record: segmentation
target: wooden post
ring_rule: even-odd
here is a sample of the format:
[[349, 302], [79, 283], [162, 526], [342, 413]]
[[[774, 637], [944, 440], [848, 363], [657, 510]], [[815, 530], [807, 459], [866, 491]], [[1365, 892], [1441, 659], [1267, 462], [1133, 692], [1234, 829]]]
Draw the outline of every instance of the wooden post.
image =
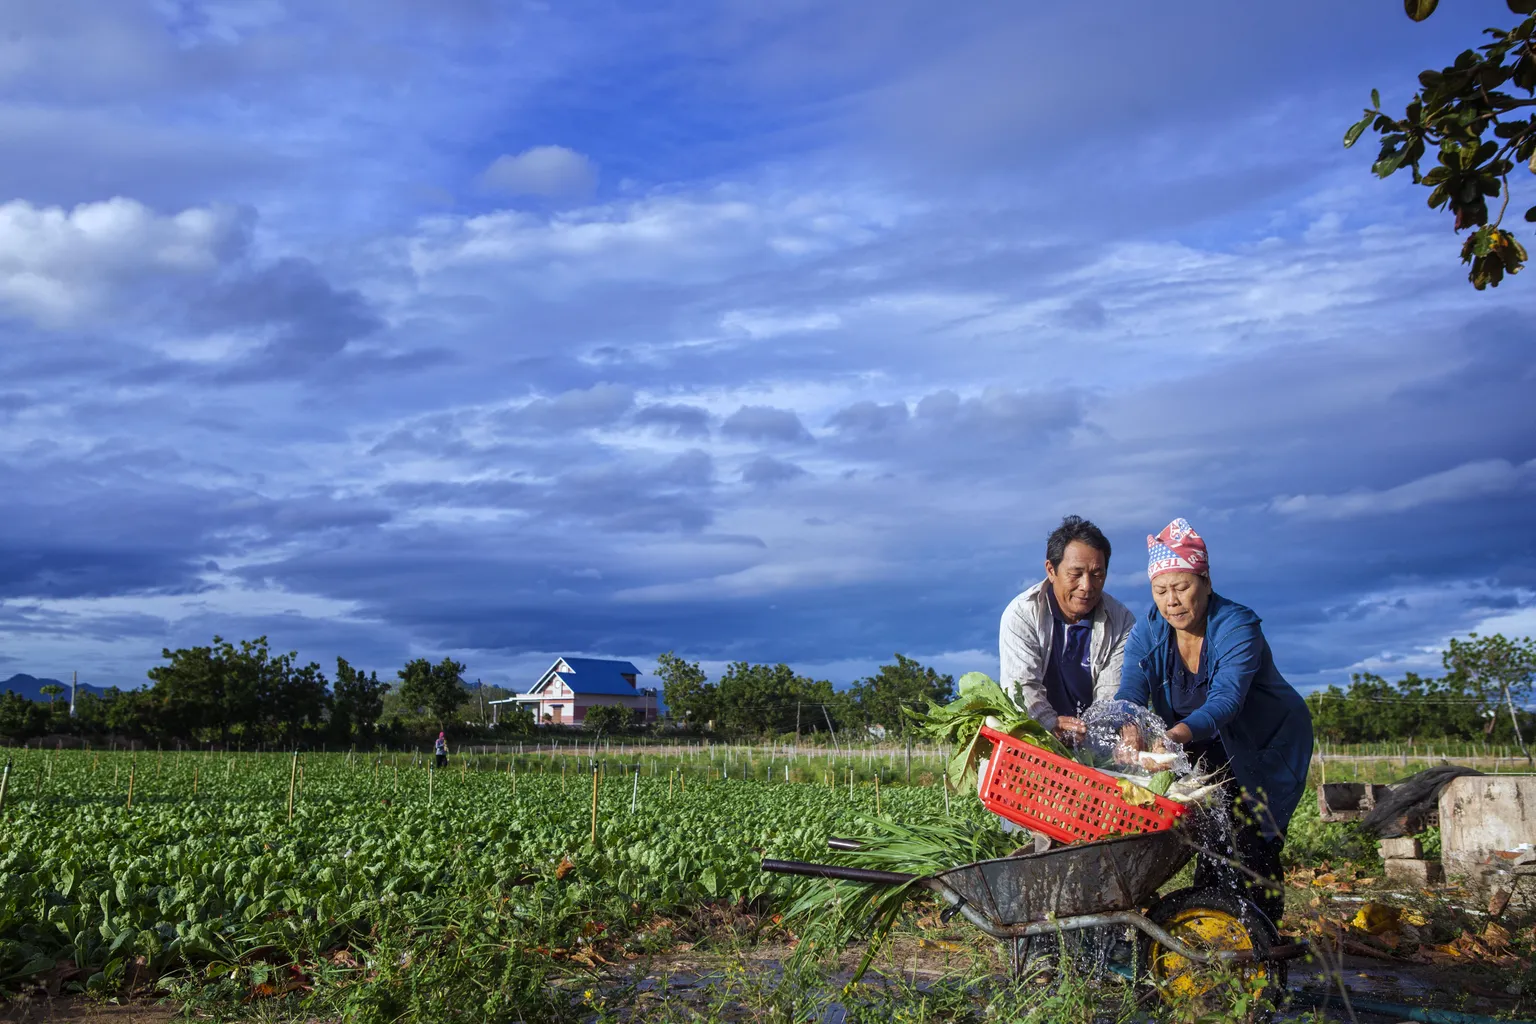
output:
[[594, 767], [593, 776], [591, 811], [591, 842], [594, 847], [597, 842], [597, 826], [599, 783], [599, 776], [597, 771]]
[[287, 809], [287, 820], [291, 825], [293, 814], [295, 793], [297, 781], [299, 753], [295, 750], [292, 757]]
[[193, 792], [194, 800], [198, 793], [199, 770], [197, 765], [194, 765]]
[[0, 814], [3, 814], [4, 806], [8, 788], [8, 783], [12, 768], [12, 763], [9, 757], [4, 766], [0, 771]]
[[131, 810], [133, 796], [135, 776], [135, 761], [131, 761], [128, 785], [126, 808]]
[[877, 817], [881, 812], [881, 803], [880, 776], [878, 770], [875, 776], [875, 796]]

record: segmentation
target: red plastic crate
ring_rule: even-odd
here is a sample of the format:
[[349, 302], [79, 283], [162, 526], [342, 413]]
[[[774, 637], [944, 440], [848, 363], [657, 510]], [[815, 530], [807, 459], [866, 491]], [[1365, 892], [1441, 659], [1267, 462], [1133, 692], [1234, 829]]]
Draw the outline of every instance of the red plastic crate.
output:
[[979, 784], [979, 795], [986, 808], [1010, 821], [1064, 843], [1096, 840], [1110, 834], [1144, 833], [1165, 830], [1187, 811], [1187, 806], [1157, 795], [1153, 807], [1138, 807], [1123, 800], [1115, 777], [983, 726], [982, 736], [993, 743], [993, 752]]

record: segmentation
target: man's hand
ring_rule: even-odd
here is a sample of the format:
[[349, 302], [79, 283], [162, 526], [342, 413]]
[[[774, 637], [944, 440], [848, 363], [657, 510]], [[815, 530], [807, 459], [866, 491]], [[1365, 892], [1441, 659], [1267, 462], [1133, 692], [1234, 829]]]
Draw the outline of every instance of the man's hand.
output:
[[1070, 745], [1075, 745], [1075, 742], [1085, 736], [1087, 731], [1086, 726], [1080, 719], [1067, 716], [1058, 716], [1056, 730], [1057, 738]]

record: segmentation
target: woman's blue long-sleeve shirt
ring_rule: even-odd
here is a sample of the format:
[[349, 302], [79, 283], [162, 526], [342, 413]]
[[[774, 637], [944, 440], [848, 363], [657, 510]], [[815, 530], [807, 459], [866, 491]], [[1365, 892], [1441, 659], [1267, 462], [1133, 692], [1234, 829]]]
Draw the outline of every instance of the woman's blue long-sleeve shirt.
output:
[[[1266, 836], [1282, 837], [1304, 792], [1313, 746], [1311, 714], [1300, 694], [1278, 672], [1257, 615], [1248, 608], [1212, 593], [1209, 599], [1205, 639], [1209, 681], [1205, 704], [1183, 718], [1197, 743], [1219, 736], [1227, 753], [1236, 782], [1265, 810], [1259, 817]], [[1150, 708], [1171, 725], [1179, 720], [1172, 707], [1172, 629], [1154, 606], [1138, 621], [1127, 642], [1118, 698]]]

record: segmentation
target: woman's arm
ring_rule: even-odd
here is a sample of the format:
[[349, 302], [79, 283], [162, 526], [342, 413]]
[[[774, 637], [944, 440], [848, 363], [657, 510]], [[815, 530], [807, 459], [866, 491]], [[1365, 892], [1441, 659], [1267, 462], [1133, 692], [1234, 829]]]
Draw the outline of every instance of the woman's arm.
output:
[[1125, 644], [1119, 686], [1115, 695], [1116, 699], [1126, 700], [1144, 707], [1149, 705], [1151, 683], [1142, 667], [1142, 662], [1150, 651], [1152, 629], [1146, 619], [1139, 619]]

